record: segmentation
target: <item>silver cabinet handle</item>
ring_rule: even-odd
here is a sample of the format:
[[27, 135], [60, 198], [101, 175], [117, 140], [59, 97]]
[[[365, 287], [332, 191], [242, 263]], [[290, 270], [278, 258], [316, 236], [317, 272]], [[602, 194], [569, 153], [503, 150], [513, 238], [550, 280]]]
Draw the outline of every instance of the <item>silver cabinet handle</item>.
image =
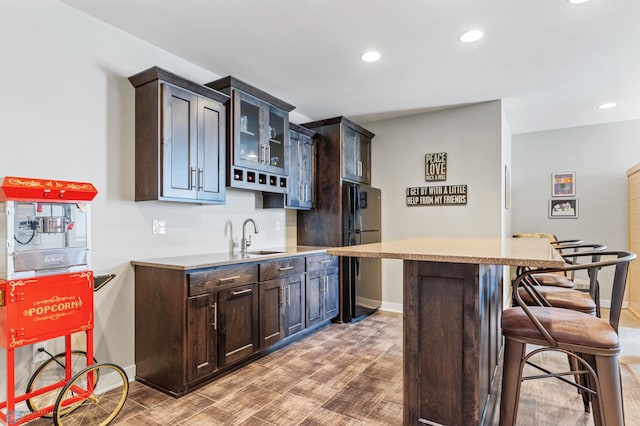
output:
[[212, 316], [213, 314], [213, 321], [211, 324], [214, 328], [214, 330], [217, 330], [217, 303], [214, 303], [211, 307], [213, 311]]
[[203, 188], [204, 176], [204, 172], [202, 168], [198, 168], [197, 186], [197, 190], [202, 190]]
[[196, 169], [195, 167], [191, 167], [190, 172], [190, 190], [194, 189], [197, 187], [196, 184]]
[[327, 264], [331, 262], [332, 260], [333, 259], [329, 259], [325, 260], [318, 262], [322, 264]]
[[294, 269], [294, 266], [288, 266], [286, 267], [280, 267], [279, 269], [280, 271], [284, 271]]
[[287, 285], [287, 303], [286, 301], [287, 306], [290, 306], [291, 302], [291, 292], [290, 285]]
[[223, 283], [232, 282], [239, 278], [240, 278], [239, 274], [238, 276], [233, 276], [222, 278], [219, 279], [219, 283]]
[[252, 293], [253, 290], [250, 288], [248, 289], [237, 291], [233, 291], [232, 294], [234, 296], [236, 296], [244, 294]]

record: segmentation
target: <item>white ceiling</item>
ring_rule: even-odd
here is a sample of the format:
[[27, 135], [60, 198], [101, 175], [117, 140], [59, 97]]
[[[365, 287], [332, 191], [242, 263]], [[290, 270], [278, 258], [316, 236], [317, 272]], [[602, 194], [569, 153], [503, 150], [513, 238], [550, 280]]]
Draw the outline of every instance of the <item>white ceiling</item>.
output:
[[[62, 1], [221, 76], [232, 75], [296, 106], [296, 111], [313, 120], [344, 115], [363, 123], [382, 118], [409, 114], [446, 106], [498, 99], [503, 99], [512, 133], [519, 133], [634, 119], [640, 119], [640, 0], [594, 0], [578, 6], [564, 0], [71, 0]], [[485, 37], [474, 44], [463, 44], [458, 39], [460, 34], [471, 28], [483, 29]], [[361, 53], [372, 48], [382, 52], [382, 59], [376, 63], [364, 63], [359, 58]], [[606, 101], [616, 101], [618, 107], [600, 111], [597, 106]]]

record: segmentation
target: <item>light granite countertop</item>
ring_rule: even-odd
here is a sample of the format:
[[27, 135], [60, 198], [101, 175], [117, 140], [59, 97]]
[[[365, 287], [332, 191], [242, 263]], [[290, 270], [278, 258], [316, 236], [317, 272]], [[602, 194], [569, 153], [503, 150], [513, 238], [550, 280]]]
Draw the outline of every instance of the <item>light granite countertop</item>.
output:
[[[148, 259], [132, 260], [131, 264], [135, 266], [146, 266], [166, 269], [183, 270], [189, 270], [238, 264], [252, 262], [257, 262], [295, 256], [300, 256], [316, 254], [324, 254], [326, 251], [326, 247], [303, 246], [288, 246], [278, 248], [260, 249], [253, 252], [250, 250], [248, 254], [242, 256], [239, 252], [229, 253], [212, 253]], [[256, 252], [272, 252], [269, 254], [256, 254]]]
[[454, 263], [467, 263], [524, 266], [543, 268], [551, 268], [560, 267], [565, 264], [563, 259], [546, 239], [534, 238], [474, 239], [460, 238], [415, 238], [417, 239], [396, 240], [370, 244], [335, 248], [329, 248], [325, 251], [330, 255], [362, 257], [400, 259], [405, 260], [430, 261]]

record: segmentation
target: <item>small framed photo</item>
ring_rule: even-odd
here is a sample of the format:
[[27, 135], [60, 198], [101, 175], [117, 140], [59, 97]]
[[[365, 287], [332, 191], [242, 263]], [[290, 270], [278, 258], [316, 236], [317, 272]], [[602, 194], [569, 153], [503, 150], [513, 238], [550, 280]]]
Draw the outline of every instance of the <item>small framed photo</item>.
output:
[[552, 185], [552, 197], [573, 197], [576, 195], [576, 191], [575, 187], [576, 183], [576, 179], [575, 172], [563, 172], [559, 173], [552, 173], [551, 177]]
[[578, 218], [578, 199], [574, 198], [568, 199], [549, 199], [549, 218]]

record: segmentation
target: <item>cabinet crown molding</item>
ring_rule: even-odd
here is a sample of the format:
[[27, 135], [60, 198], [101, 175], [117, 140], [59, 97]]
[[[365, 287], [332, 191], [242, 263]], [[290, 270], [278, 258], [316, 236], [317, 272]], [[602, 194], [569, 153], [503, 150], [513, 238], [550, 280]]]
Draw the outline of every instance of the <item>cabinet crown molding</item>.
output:
[[239, 90], [269, 103], [287, 112], [293, 111], [296, 107], [258, 88], [234, 77], [230, 75], [208, 83], [205, 86], [224, 92], [229, 92], [231, 88]]
[[194, 82], [157, 66], [153, 66], [130, 77], [128, 79], [132, 85], [136, 88], [157, 80], [161, 80], [186, 89], [199, 95], [212, 99], [221, 103], [226, 103], [230, 98], [224, 93]]

